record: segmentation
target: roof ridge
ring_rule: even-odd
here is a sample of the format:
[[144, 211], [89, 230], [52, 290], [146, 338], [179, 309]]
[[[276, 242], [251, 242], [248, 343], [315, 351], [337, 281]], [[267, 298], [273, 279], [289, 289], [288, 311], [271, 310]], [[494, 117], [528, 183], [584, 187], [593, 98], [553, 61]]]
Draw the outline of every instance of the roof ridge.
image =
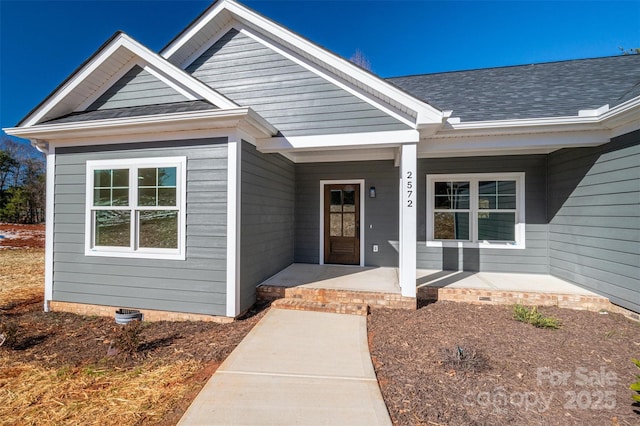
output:
[[426, 73], [420, 73], [388, 77], [384, 77], [385, 80], [412, 77], [427, 76], [449, 74], [468, 72], [491, 70], [515, 68], [521, 68], [533, 66], [546, 65], [574, 62], [588, 61], [632, 57], [636, 56], [640, 57], [640, 55], [630, 54], [631, 55], [617, 54], [619, 55], [614, 55], [598, 57], [561, 60], [542, 62], [520, 64], [479, 68], [475, 68], [456, 70]]

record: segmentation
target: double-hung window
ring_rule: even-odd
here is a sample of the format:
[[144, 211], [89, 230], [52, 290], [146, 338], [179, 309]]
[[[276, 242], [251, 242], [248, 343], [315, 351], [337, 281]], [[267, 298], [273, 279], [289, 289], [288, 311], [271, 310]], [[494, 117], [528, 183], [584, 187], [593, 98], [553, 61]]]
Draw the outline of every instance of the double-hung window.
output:
[[497, 174], [433, 175], [427, 175], [427, 245], [441, 246], [451, 242], [471, 246], [485, 247], [524, 248], [525, 244], [524, 173], [501, 173]]
[[89, 255], [170, 259], [185, 259], [186, 207], [186, 157], [166, 157], [119, 160], [100, 160], [87, 162], [87, 192], [85, 253]]

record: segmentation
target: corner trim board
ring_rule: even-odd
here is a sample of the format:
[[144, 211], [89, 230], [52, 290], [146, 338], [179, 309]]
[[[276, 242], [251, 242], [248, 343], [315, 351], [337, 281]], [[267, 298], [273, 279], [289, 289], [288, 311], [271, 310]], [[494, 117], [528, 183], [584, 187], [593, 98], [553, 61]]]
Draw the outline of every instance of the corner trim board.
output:
[[236, 317], [240, 312], [240, 245], [241, 205], [240, 201], [241, 187], [241, 139], [237, 134], [229, 137], [227, 145], [228, 149], [227, 190], [227, 246], [226, 273], [227, 283], [226, 316], [231, 317]]
[[54, 219], [55, 197], [55, 170], [56, 164], [55, 145], [49, 142], [48, 152], [46, 162], [46, 209], [45, 218], [46, 222], [45, 227], [45, 257], [44, 298], [44, 311], [49, 313], [50, 307], [50, 303], [53, 299], [53, 287], [54, 251]]

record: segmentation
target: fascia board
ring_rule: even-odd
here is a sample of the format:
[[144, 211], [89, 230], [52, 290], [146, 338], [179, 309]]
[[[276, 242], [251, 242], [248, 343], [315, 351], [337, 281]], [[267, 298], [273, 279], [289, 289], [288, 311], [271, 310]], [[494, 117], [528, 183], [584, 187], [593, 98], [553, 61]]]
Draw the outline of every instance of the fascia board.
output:
[[8, 134], [22, 138], [50, 140], [115, 135], [168, 131], [183, 131], [199, 129], [207, 129], [230, 128], [241, 126], [256, 137], [262, 137], [275, 134], [275, 129], [256, 113], [249, 108], [237, 108], [229, 110], [200, 111], [183, 113], [174, 113], [149, 116], [110, 119], [81, 122], [65, 123], [25, 127], [7, 128], [3, 130]]
[[600, 118], [604, 126], [610, 129], [612, 137], [614, 137], [640, 129], [640, 97], [636, 97], [622, 104], [616, 106], [600, 116]]
[[476, 155], [488, 155], [485, 153], [499, 153], [503, 154], [543, 152], [551, 152], [561, 148], [595, 146], [607, 143], [610, 139], [609, 131], [604, 128], [597, 131], [582, 131], [555, 133], [522, 134], [481, 136], [423, 140], [419, 145], [419, 154], [425, 157], [434, 156], [454, 156], [472, 153]]
[[636, 97], [597, 116], [576, 116], [505, 120], [480, 121], [472, 122], [446, 123], [435, 135], [422, 133], [422, 139], [428, 139], [487, 136], [536, 134], [543, 133], [555, 133], [589, 131], [614, 130], [625, 125], [627, 129], [630, 123], [635, 123], [640, 127], [640, 97]]
[[33, 126], [57, 105], [61, 102], [76, 88], [95, 71], [112, 55], [120, 48], [125, 48], [133, 54], [164, 74], [178, 84], [208, 101], [223, 109], [237, 108], [238, 105], [188, 74], [151, 51], [124, 33], [120, 33], [86, 64], [45, 102], [24, 121], [21, 127]]
[[402, 130], [398, 131], [374, 132], [321, 135], [282, 137], [263, 138], [256, 140], [258, 150], [265, 153], [295, 151], [324, 150], [331, 150], [363, 147], [392, 147], [408, 143], [418, 143], [419, 139], [419, 132], [415, 130]]

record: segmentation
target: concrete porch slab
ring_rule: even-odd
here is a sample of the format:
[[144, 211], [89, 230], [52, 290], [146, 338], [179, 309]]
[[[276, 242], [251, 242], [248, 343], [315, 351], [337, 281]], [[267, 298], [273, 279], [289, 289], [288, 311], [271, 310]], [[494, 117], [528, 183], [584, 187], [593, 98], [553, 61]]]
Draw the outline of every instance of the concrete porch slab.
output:
[[589, 296], [599, 296], [594, 293], [563, 280], [549, 275], [537, 274], [503, 273], [481, 272], [476, 273], [459, 271], [421, 270], [417, 270], [417, 288], [425, 287], [486, 290], [521, 292], [566, 294]]
[[397, 268], [389, 267], [366, 267], [310, 264], [303, 264], [295, 263], [263, 282], [259, 286], [320, 288], [353, 291], [361, 291], [400, 294]]

